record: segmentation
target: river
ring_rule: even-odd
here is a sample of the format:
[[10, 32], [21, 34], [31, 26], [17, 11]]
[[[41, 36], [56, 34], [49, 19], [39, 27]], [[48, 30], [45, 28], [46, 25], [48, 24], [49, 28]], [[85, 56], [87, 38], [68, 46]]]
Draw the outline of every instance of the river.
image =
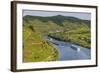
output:
[[69, 60], [82, 60], [91, 59], [91, 49], [85, 48], [78, 45], [73, 44], [68, 42], [60, 41], [50, 37], [46, 36], [45, 37], [44, 39], [50, 43], [52, 44], [52, 46], [56, 48], [58, 52], [58, 61]]

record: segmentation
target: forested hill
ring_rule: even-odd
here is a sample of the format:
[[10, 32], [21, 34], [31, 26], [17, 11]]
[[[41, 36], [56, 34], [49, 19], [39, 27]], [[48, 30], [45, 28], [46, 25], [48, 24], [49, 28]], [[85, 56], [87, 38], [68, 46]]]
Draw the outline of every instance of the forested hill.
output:
[[41, 16], [33, 16], [27, 15], [22, 18], [27, 22], [34, 20], [36, 20], [36, 19], [42, 22], [46, 22], [51, 21], [59, 25], [63, 26], [63, 22], [67, 21], [72, 22], [82, 23], [80, 22], [85, 23], [89, 26], [90, 26], [89, 23], [90, 25], [90, 20], [83, 20], [75, 17], [67, 16], [58, 15], [54, 16], [49, 16], [45, 17]]

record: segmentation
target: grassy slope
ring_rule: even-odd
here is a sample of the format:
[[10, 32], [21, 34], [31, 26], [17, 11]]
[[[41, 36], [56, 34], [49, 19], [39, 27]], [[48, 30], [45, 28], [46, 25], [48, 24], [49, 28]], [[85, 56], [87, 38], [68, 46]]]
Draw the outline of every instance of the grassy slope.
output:
[[77, 23], [72, 23], [67, 21], [67, 22], [62, 23], [64, 24], [64, 31], [63, 32], [53, 33], [49, 34], [49, 35], [57, 38], [61, 40], [61, 39], [67, 41], [71, 42], [72, 43], [80, 45], [84, 47], [91, 48], [90, 45], [91, 45], [90, 36], [91, 38], [90, 31], [90, 27], [89, 27], [84, 23], [79, 23], [81, 24]]
[[32, 30], [27, 27], [29, 26], [24, 26], [23, 29], [23, 48], [24, 46], [23, 51], [23, 62], [33, 62], [48, 61], [52, 61], [57, 60], [57, 56], [58, 57], [56, 49], [51, 46], [45, 41], [41, 38], [40, 34], [37, 33], [32, 31]]
[[62, 27], [57, 25], [57, 24], [51, 21], [43, 22], [39, 20], [36, 19], [32, 21], [31, 22], [32, 25], [31, 25], [34, 29], [34, 30], [43, 35], [47, 35], [50, 31], [61, 30], [62, 30]]

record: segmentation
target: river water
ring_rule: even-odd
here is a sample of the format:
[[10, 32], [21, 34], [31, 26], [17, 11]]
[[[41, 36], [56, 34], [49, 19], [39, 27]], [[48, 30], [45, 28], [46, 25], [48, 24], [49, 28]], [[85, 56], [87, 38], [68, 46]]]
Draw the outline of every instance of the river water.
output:
[[46, 36], [45, 35], [45, 40], [52, 44], [52, 46], [56, 48], [58, 52], [58, 59], [59, 61], [68, 60], [82, 60], [91, 59], [91, 50], [87, 48], [82, 47], [78, 45], [73, 44], [68, 42], [60, 41], [50, 37]]

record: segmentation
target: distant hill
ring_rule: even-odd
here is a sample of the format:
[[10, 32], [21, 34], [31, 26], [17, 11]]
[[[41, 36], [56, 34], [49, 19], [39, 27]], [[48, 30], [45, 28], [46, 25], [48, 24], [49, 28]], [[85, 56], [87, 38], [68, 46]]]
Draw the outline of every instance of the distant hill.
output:
[[74, 22], [81, 23], [79, 22], [86, 23], [89, 27], [90, 25], [89, 26], [90, 22], [89, 20], [83, 20], [75, 17], [67, 16], [58, 15], [54, 16], [43, 17], [41, 16], [33, 16], [27, 15], [23, 17], [24, 20], [28, 22], [29, 21], [36, 19], [42, 21], [42, 22], [46, 22], [51, 21], [59, 25], [63, 26], [63, 22], [65, 21]]

